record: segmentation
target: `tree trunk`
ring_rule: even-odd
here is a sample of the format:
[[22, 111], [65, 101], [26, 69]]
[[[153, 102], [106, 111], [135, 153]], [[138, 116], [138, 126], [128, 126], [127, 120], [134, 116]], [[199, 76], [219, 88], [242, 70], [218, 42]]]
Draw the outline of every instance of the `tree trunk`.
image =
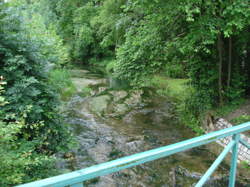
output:
[[228, 55], [229, 53], [228, 62], [228, 75], [227, 84], [227, 88], [231, 87], [230, 86], [231, 78], [231, 74], [232, 60], [232, 39], [230, 36], [229, 41], [229, 48]]
[[[245, 66], [246, 70], [246, 74], [247, 80], [245, 81], [250, 82], [250, 40], [248, 40], [247, 47], [247, 51], [246, 55], [247, 53], [245, 64], [246, 62], [246, 68]], [[249, 97], [250, 95], [250, 84], [247, 84], [247, 88], [246, 93]], [[250, 32], [250, 29], [249, 30]]]
[[222, 105], [223, 104], [222, 89], [222, 65], [223, 61], [222, 50], [222, 41], [221, 34], [219, 34], [218, 37], [217, 45], [218, 51], [219, 60], [218, 71], [218, 85], [219, 101], [219, 105]]

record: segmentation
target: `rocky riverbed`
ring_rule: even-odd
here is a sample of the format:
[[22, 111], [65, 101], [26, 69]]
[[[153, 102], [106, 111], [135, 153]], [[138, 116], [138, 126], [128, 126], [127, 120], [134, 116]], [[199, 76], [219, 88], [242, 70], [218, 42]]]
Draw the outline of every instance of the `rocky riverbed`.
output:
[[[72, 151], [64, 155], [59, 155], [62, 159], [58, 164], [59, 168], [72, 171], [108, 161], [124, 156], [162, 146], [178, 142], [195, 136], [191, 130], [180, 124], [175, 116], [173, 104], [166, 98], [156, 96], [153, 89], [149, 88], [138, 90], [132, 90], [118, 89], [111, 87], [109, 79], [103, 78], [98, 74], [93, 74], [85, 70], [74, 70], [72, 80], [79, 92], [64, 104], [63, 110], [67, 123], [71, 125], [72, 132], [76, 137], [78, 144]], [[182, 186], [182, 187], [194, 185], [201, 176], [213, 162], [216, 156], [203, 146], [162, 159], [109, 175], [85, 182], [86, 186], [106, 186], [110, 187], [114, 186]], [[207, 186], [226, 186], [226, 176], [228, 173], [228, 165], [222, 164], [212, 179], [208, 182]]]

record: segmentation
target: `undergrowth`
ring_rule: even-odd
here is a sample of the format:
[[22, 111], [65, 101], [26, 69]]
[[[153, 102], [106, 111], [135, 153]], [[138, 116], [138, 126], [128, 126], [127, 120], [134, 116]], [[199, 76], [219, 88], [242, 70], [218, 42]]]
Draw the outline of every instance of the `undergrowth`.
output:
[[194, 115], [192, 110], [191, 112], [187, 106], [188, 101], [194, 91], [190, 83], [190, 79], [170, 78], [160, 75], [154, 75], [151, 79], [146, 82], [145, 85], [150, 86], [156, 89], [157, 94], [171, 98], [171, 99], [175, 105], [176, 110], [177, 114], [178, 117], [181, 122], [190, 128], [199, 135], [203, 133], [203, 131], [200, 126], [201, 122], [200, 118]]
[[76, 89], [70, 78], [70, 73], [65, 69], [55, 69], [50, 72], [50, 82], [54, 87], [60, 95], [61, 100], [66, 100], [72, 96], [76, 91]]

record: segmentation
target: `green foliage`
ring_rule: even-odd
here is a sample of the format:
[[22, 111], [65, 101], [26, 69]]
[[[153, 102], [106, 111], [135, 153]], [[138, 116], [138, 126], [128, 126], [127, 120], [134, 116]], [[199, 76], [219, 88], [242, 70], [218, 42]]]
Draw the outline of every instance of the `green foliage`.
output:
[[55, 26], [51, 25], [50, 25], [46, 28], [45, 22], [42, 16], [42, 15], [35, 13], [31, 10], [30, 11], [32, 12], [25, 12], [24, 19], [26, 24], [22, 24], [22, 25], [26, 31], [26, 33], [30, 39], [30, 40], [39, 41], [42, 45], [38, 48], [41, 50], [41, 54], [45, 56], [46, 56], [47, 59], [49, 63], [57, 64], [58, 66], [67, 64], [69, 61], [69, 55], [67, 47], [64, 46], [61, 38], [56, 34], [56, 30]]
[[[8, 103], [6, 102], [4, 97], [2, 96], [1, 96], [4, 91], [4, 87], [3, 86], [7, 83], [2, 80], [3, 78], [1, 75], [0, 80], [0, 107], [5, 105], [6, 104]], [[0, 116], [2, 112], [0, 110]]]
[[[153, 86], [159, 95], [169, 96], [174, 99], [179, 118], [198, 133], [202, 133], [199, 123], [205, 112], [221, 106], [216, 112], [221, 114], [233, 110], [239, 103], [244, 95], [250, 93], [250, 42], [250, 17], [249, 0], [222, 1], [182, 0], [178, 1], [154, 0], [102, 0], [13, 0], [6, 2], [0, 1], [0, 75], [5, 77], [4, 81], [8, 83], [3, 91], [4, 82], [0, 81], [0, 149], [1, 163], [0, 174], [0, 186], [6, 186], [21, 183], [45, 177], [51, 175], [53, 164], [53, 153], [66, 148], [70, 141], [68, 130], [63, 124], [61, 117], [58, 113], [59, 99], [65, 100], [73, 94], [76, 90], [66, 69], [61, 69], [72, 60], [76, 63], [86, 64], [103, 69], [114, 77], [114, 87], [121, 86], [124, 82], [136, 87], [145, 86]], [[250, 120], [249, 116], [241, 116], [232, 121], [239, 123]], [[88, 96], [91, 92], [91, 88], [84, 88], [81, 93]]]
[[249, 173], [250, 170], [250, 166], [249, 162], [245, 161], [242, 161], [241, 163], [242, 167], [248, 170]]
[[75, 0], [70, 1], [64, 0], [59, 0], [56, 4], [56, 10], [54, 10], [58, 16], [59, 20], [58, 21], [58, 29], [60, 34], [64, 39], [65, 44], [68, 46], [71, 58], [77, 62], [86, 62], [89, 57], [94, 54], [95, 48], [95, 38], [93, 29], [90, 24], [90, 20], [95, 14], [97, 9], [92, 2], [83, 1]]
[[[209, 108], [198, 108], [202, 111], [194, 111], [190, 110], [191, 108], [195, 110], [197, 109], [197, 106], [189, 106], [192, 105], [192, 99], [196, 99], [196, 97], [193, 97], [195, 92], [194, 88], [190, 85], [190, 80], [186, 79], [176, 79], [168, 78], [163, 76], [159, 76], [155, 75], [151, 79], [147, 81], [146, 85], [148, 86], [152, 86], [156, 91], [159, 95], [170, 97], [175, 105], [176, 110], [176, 114], [182, 123], [189, 127], [190, 128], [199, 135], [203, 133], [203, 131], [200, 126], [201, 118], [202, 114]], [[207, 107], [207, 104], [203, 106]], [[196, 101], [199, 102], [201, 101]]]
[[106, 57], [114, 57], [115, 50], [116, 46], [120, 45], [124, 41], [124, 37], [125, 31], [131, 20], [130, 17], [122, 15], [123, 10], [122, 6], [127, 2], [124, 0], [106, 0], [102, 2], [97, 1], [93, 0], [87, 0], [83, 1], [75, 0], [70, 1], [64, 0], [58, 0], [56, 4], [56, 9], [54, 10], [58, 16], [58, 29], [60, 34], [63, 38], [65, 43], [70, 49], [70, 54], [75, 62], [87, 64], [92, 59], [100, 59]]
[[151, 79], [144, 82], [147, 82], [143, 85], [146, 86], [147, 86], [155, 88], [157, 93], [160, 95], [165, 96], [171, 97], [174, 101], [179, 102], [184, 102], [186, 99], [191, 93], [192, 89], [189, 83], [190, 80], [186, 79], [176, 79], [170, 78], [160, 75], [154, 75], [154, 76], [150, 78]]
[[[116, 53], [117, 59], [117, 65], [115, 69], [115, 73], [118, 77], [129, 80], [134, 84], [137, 85], [143, 82], [143, 79], [156, 72], [160, 72], [164, 66], [170, 70], [172, 64], [179, 64], [179, 62], [171, 61], [171, 54], [169, 54], [168, 43], [168, 36], [170, 38], [173, 27], [170, 27], [170, 25], [173, 21], [173, 17], [178, 16], [171, 10], [173, 5], [172, 2], [166, 3], [162, 1], [155, 2], [155, 1], [135, 1], [126, 5], [124, 9], [124, 14], [129, 17], [133, 20], [125, 35], [125, 39], [123, 44], [118, 48]], [[174, 24], [178, 24], [177, 20]], [[170, 68], [166, 67], [170, 65]]]
[[[106, 0], [102, 1], [90, 0], [81, 1], [77, 0], [68, 1], [66, 0], [57, 0], [49, 3], [50, 10], [50, 18], [57, 14], [57, 29], [63, 39], [65, 44], [70, 47], [70, 55], [76, 62], [85, 63], [99, 62], [102, 59], [108, 57], [116, 57], [116, 62], [111, 64], [116, 78], [129, 80], [132, 85], [137, 86], [154, 73], [163, 72], [168, 76], [174, 78], [191, 78], [192, 85], [198, 93], [194, 97], [206, 98], [202, 103], [214, 106], [232, 101], [244, 96], [246, 90], [250, 90], [250, 85], [243, 82], [250, 81], [250, 65], [242, 65], [250, 59], [249, 44], [250, 39], [249, 28], [249, 0], [223, 1], [195, 1], [191, 0], [185, 1], [167, 1], [162, 0], [154, 1], [145, 0], [145, 1]], [[199, 105], [199, 99], [194, 99], [193, 103], [198, 102], [193, 105]], [[232, 50], [228, 47], [231, 40]]]
[[102, 73], [106, 73], [112, 76], [113, 72], [114, 74], [114, 69], [116, 64], [116, 60], [113, 58], [103, 58], [102, 60], [98, 60], [93, 58], [90, 61], [90, 65], [95, 67], [96, 69], [100, 69], [100, 70], [104, 72]]
[[173, 78], [183, 78], [187, 77], [187, 74], [184, 69], [183, 65], [179, 63], [178, 65], [178, 63], [174, 64], [170, 63], [166, 65], [165, 68], [165, 72], [166, 76]]
[[100, 42], [100, 47], [105, 50], [105, 54], [106, 52], [112, 56], [113, 51], [111, 50], [113, 49], [118, 45], [122, 44], [124, 40], [124, 37], [126, 30], [129, 26], [131, 21], [131, 17], [127, 15], [125, 16], [123, 13], [124, 6], [126, 2], [125, 0], [107, 0], [103, 2], [103, 3], [97, 14], [91, 21], [92, 26], [95, 28], [97, 37], [99, 38]]
[[55, 69], [50, 72], [50, 74], [49, 81], [51, 85], [53, 85], [56, 90], [56, 92], [60, 94], [61, 100], [65, 100], [72, 96], [75, 92], [76, 94], [76, 89], [70, 78], [71, 78], [70, 73], [65, 69]]
[[90, 56], [92, 52], [91, 51], [92, 46], [93, 46], [95, 41], [94, 36], [94, 32], [90, 25], [89, 21], [94, 14], [96, 13], [95, 8], [92, 4], [89, 3], [79, 8], [74, 12], [73, 25], [74, 29], [73, 31], [74, 35], [73, 44], [73, 57], [78, 60], [80, 60]]
[[91, 93], [92, 89], [88, 87], [84, 87], [83, 89], [82, 87], [81, 94], [83, 96], [89, 96]]
[[[18, 137], [23, 133], [23, 128], [27, 127], [27, 122], [22, 118], [14, 122], [6, 123], [0, 120], [0, 154], [1, 158], [0, 165], [1, 163], [0, 174], [0, 186], [6, 186], [13, 185], [40, 179], [53, 175], [57, 173], [54, 168], [54, 164], [55, 158], [52, 156], [48, 156], [44, 154], [38, 152], [35, 150], [43, 144], [41, 144], [42, 140], [40, 139], [34, 139], [31, 141], [29, 140], [30, 136], [27, 136], [22, 138]], [[42, 124], [29, 124], [29, 127], [36, 128]]]
[[116, 64], [116, 60], [109, 60], [106, 65], [105, 69], [107, 73], [111, 74], [114, 73], [114, 69]]
[[[45, 61], [46, 63], [55, 64], [59, 66], [67, 64], [69, 61], [69, 52], [67, 47], [63, 44], [63, 40], [61, 38], [57, 33], [57, 29], [53, 22], [49, 23], [46, 19], [47, 17], [43, 15], [40, 9], [45, 9], [46, 7], [43, 0], [41, 1], [36, 1], [29, 5], [26, 0], [22, 0], [18, 1], [14, 0], [10, 2], [12, 11], [15, 15], [20, 17], [16, 19], [22, 22], [19, 26], [23, 32], [22, 34], [31, 41], [34, 41], [40, 44], [38, 48], [40, 55], [46, 56]], [[50, 11], [46, 14], [52, 14]], [[14, 21], [10, 20], [8, 21]]]
[[[57, 173], [54, 167], [54, 162], [55, 158], [53, 156], [49, 156], [42, 153], [37, 152], [38, 148], [43, 146], [43, 141], [42, 137], [37, 137], [30, 141], [32, 135], [27, 133], [23, 134], [23, 129], [27, 128], [27, 124], [26, 119], [30, 109], [28, 106], [27, 108], [22, 114], [20, 118], [16, 118], [16, 114], [12, 113], [5, 114], [1, 109], [0, 116], [0, 158], [1, 156], [0, 165], [0, 186], [8, 186], [22, 183], [39, 179], [53, 175]], [[2, 95], [4, 82], [0, 80], [0, 106], [3, 106], [7, 104]], [[40, 124], [29, 124], [29, 127], [33, 129], [39, 129], [40, 126], [45, 126], [41, 121]], [[14, 119], [14, 121], [8, 122], [5, 121], [10, 119]]]
[[[139, 23], [137, 27], [130, 29], [126, 34], [126, 40], [124, 44], [117, 50], [117, 62], [115, 68], [115, 75], [122, 79], [130, 80], [137, 84], [140, 82], [140, 77], [145, 77], [150, 74], [157, 72], [163, 63], [164, 59], [164, 44], [161, 39], [158, 29], [152, 25], [148, 25], [149, 20], [143, 21]], [[161, 51], [161, 53], [158, 52]]]
[[215, 109], [214, 109], [217, 115], [219, 116], [223, 116], [227, 115], [232, 112], [238, 109], [241, 105], [245, 103], [246, 100], [243, 98], [242, 98], [238, 100], [234, 100], [234, 101], [222, 106]]
[[177, 109], [178, 115], [179, 113], [179, 118], [185, 125], [191, 129], [199, 136], [203, 134], [204, 134], [204, 130], [201, 127], [202, 120], [201, 117], [197, 118], [192, 112], [192, 111], [188, 110], [190, 109], [186, 107], [186, 106], [182, 104], [183, 105], [180, 105]]
[[[0, 181], [0, 186], [8, 186], [39, 179], [53, 175], [55, 172], [54, 158], [52, 155], [56, 152], [66, 150], [71, 140], [67, 127], [62, 123], [62, 119], [58, 112], [59, 101], [54, 86], [50, 84], [49, 77], [49, 72], [52, 66], [59, 66], [66, 63], [68, 57], [64, 56], [62, 46], [61, 40], [56, 34], [51, 27], [45, 26], [43, 18], [40, 14], [36, 14], [33, 10], [32, 5], [23, 0], [19, 1], [14, 0], [4, 4], [0, 4], [0, 25], [1, 29], [0, 38], [0, 75], [4, 77], [4, 81], [6, 82], [5, 91], [1, 91], [0, 102], [1, 102], [0, 119], [0, 154], [1, 158]], [[2, 90], [2, 83], [0, 84], [0, 90]]]
[[[5, 102], [4, 98], [8, 101], [8, 105], [2, 104], [0, 115], [5, 117], [1, 123], [4, 131], [8, 130], [4, 126], [12, 125], [16, 132], [10, 137], [26, 144], [25, 140], [32, 144], [37, 155], [29, 159], [31, 160], [37, 156], [43, 160], [42, 152], [50, 155], [64, 147], [69, 142], [67, 130], [61, 123], [57, 108], [59, 104], [57, 93], [64, 101], [76, 91], [70, 79], [69, 73], [64, 69], [59, 69], [70, 61], [104, 69], [115, 78], [117, 85], [126, 82], [135, 87], [146, 86], [152, 86], [156, 88], [158, 94], [169, 96], [174, 99], [180, 119], [197, 132], [202, 132], [199, 126], [202, 117], [208, 110], [212, 110], [220, 105], [220, 113], [234, 108], [245, 94], [250, 94], [250, 66], [249, 62], [250, 58], [250, 17], [249, 0], [221, 1], [183, 0], [177, 1], [155, 0], [135, 0], [131, 1], [123, 0], [14, 0], [0, 4], [0, 61], [1, 65], [0, 72], [8, 83], [6, 90], [0, 98], [1, 103]], [[19, 174], [14, 177], [20, 180], [32, 180], [30, 175], [24, 179]], [[18, 152], [22, 149], [18, 147], [7, 150], [12, 156], [12, 150]], [[85, 87], [82, 94], [87, 95], [92, 91]], [[21, 121], [22, 127], [18, 129], [17, 122]], [[39, 167], [43, 167], [46, 161], [42, 161]], [[236, 120], [244, 120], [245, 116]], [[28, 107], [29, 111], [23, 116]], [[222, 108], [223, 103], [227, 109]], [[18, 165], [19, 160], [15, 159]], [[27, 160], [27, 165], [31, 164]]]
[[[39, 26], [35, 33], [46, 36], [41, 32], [45, 27], [48, 31], [46, 37], [55, 38], [59, 47], [53, 44], [55, 53], [62, 57], [56, 61], [67, 61], [70, 57], [75, 62], [100, 67], [113, 74], [112, 76], [122, 81], [127, 81], [134, 87], [142, 86], [156, 72], [172, 78], [189, 78], [193, 89], [192, 93], [185, 102], [185, 111], [192, 111], [192, 116], [196, 118], [206, 111], [224, 104], [235, 102], [250, 92], [250, 84], [246, 83], [250, 81], [250, 66], [248, 62], [250, 58], [250, 25], [249, 0], [223, 1], [213, 1], [189, 0], [171, 1], [159, 0], [155, 1], [145, 0], [135, 0], [131, 1], [121, 0], [106, 0], [102, 1], [96, 0], [57, 0], [53, 1], [45, 0], [29, 1], [33, 8], [29, 12], [30, 23]], [[40, 16], [43, 9], [48, 12], [46, 16]], [[164, 95], [167, 90], [160, 90]], [[109, 62], [105, 59], [115, 59]]]
[[246, 77], [242, 74], [241, 73], [236, 71], [233, 76], [231, 82], [232, 85], [228, 88], [227, 88], [225, 92], [225, 96], [230, 103], [238, 102], [244, 95], [246, 89], [247, 83]]

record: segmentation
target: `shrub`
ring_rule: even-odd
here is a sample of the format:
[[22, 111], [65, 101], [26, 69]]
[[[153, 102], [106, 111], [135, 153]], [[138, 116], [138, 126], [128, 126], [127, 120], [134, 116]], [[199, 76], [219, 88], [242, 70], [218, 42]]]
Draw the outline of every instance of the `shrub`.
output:
[[166, 64], [165, 68], [165, 72], [166, 76], [173, 78], [186, 78], [187, 76], [186, 71], [185, 73], [184, 68], [182, 64], [178, 63], [169, 63], [167, 64]]
[[[1, 110], [0, 113], [0, 166], [0, 186], [10, 186], [43, 178], [53, 175], [57, 173], [54, 167], [54, 157], [46, 155], [42, 153], [37, 152], [37, 148], [41, 147], [43, 143], [43, 137], [37, 137], [31, 140], [30, 139], [32, 135], [27, 133], [23, 133], [23, 129], [27, 128], [27, 124], [26, 119], [29, 112], [29, 106], [22, 114], [20, 118], [16, 117], [15, 113], [6, 113]], [[5, 84], [0, 78], [0, 106], [8, 105], [7, 103], [2, 95], [3, 91], [3, 85]], [[28, 126], [31, 128], [36, 129], [44, 125], [41, 121], [40, 124], [29, 124]], [[15, 120], [11, 122], [5, 122], [11, 119]]]
[[53, 85], [57, 92], [58, 93], [59, 93], [62, 100], [65, 100], [72, 96], [75, 92], [76, 94], [76, 89], [70, 78], [71, 77], [69, 72], [65, 69], [55, 69], [50, 72], [50, 76], [49, 81], [51, 85]]

